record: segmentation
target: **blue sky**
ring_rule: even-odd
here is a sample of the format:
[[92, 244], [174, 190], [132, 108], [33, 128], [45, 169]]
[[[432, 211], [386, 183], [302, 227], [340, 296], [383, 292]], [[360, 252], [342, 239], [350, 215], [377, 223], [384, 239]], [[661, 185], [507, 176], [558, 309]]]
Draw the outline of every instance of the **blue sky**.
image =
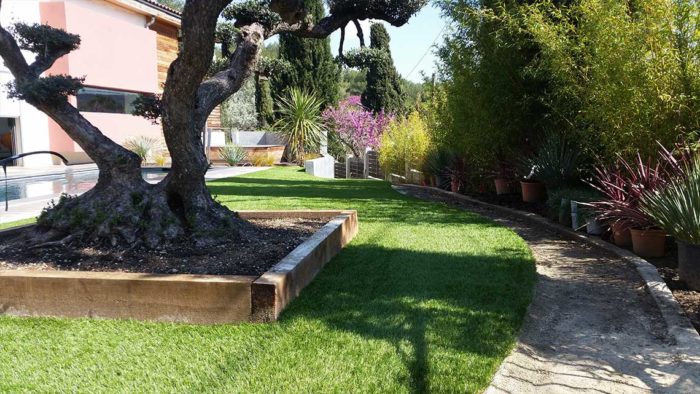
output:
[[[396, 67], [403, 77], [416, 82], [421, 81], [421, 70], [430, 75], [435, 69], [435, 58], [432, 46], [434, 42], [441, 43], [444, 32], [445, 21], [441, 19], [439, 10], [431, 5], [425, 7], [405, 25], [399, 28], [385, 24], [392, 40], [390, 44], [392, 53]], [[350, 49], [359, 46], [354, 26], [351, 22], [346, 29], [346, 36], [344, 48], [346, 52]], [[337, 55], [340, 34], [338, 30], [331, 37], [331, 47], [334, 55]], [[361, 21], [367, 45], [369, 45], [369, 29], [370, 21]]]

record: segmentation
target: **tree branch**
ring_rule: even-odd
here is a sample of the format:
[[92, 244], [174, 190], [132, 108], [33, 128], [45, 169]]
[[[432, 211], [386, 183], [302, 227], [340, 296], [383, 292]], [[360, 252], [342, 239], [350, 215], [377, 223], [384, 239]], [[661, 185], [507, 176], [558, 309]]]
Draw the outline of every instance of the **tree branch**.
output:
[[283, 20], [267, 31], [267, 38], [280, 33], [291, 33], [304, 38], [325, 38], [351, 21], [369, 19], [378, 19], [383, 20], [394, 26], [402, 26], [428, 1], [424, 0], [400, 0], [378, 1], [373, 0], [357, 1], [337, 1], [332, 4], [329, 15], [325, 17], [315, 24], [311, 22], [303, 6], [303, 0], [270, 0], [270, 9], [278, 13]]
[[345, 37], [345, 26], [344, 26], [340, 28], [340, 39], [338, 52], [338, 56], [341, 60], [344, 59], [343, 49]]
[[256, 67], [258, 59], [264, 40], [264, 28], [258, 24], [242, 27], [238, 38], [236, 48], [229, 61], [229, 66], [203, 82], [197, 90], [197, 106], [195, 116], [197, 122], [201, 123], [203, 128], [207, 118], [214, 108], [238, 90]]
[[360, 44], [360, 48], [365, 48], [365, 43], [363, 30], [358, 20], [354, 18], [353, 22], [356, 28], [357, 34]]

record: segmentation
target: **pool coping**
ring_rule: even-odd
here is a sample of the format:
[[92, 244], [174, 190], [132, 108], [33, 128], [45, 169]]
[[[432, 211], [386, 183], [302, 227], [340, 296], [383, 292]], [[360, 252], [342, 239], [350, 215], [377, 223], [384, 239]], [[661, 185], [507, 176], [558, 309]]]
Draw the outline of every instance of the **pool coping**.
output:
[[[10, 270], [0, 271], [0, 314], [19, 316], [83, 317], [127, 319], [203, 324], [254, 322], [270, 322], [276, 320], [288, 304], [296, 298], [334, 256], [354, 238], [358, 231], [357, 211], [351, 210], [278, 210], [274, 211], [237, 211], [243, 219], [299, 218], [306, 219], [329, 219], [326, 224], [261, 276], [221, 275], [157, 274], [110, 272], [62, 271], [32, 271]], [[33, 226], [33, 224], [0, 230], [0, 235], [10, 235]]]

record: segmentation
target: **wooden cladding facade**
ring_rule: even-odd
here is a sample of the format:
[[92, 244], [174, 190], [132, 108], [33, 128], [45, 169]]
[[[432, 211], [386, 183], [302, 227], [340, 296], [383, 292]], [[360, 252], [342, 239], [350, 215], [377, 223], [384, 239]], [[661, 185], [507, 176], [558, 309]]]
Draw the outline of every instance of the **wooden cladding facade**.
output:
[[158, 82], [157, 91], [162, 92], [164, 83], [166, 79], [169, 66], [177, 57], [179, 48], [178, 37], [178, 28], [160, 21], [157, 21], [149, 28], [157, 33], [157, 46]]
[[220, 106], [218, 106], [214, 108], [214, 109], [207, 120], [207, 127], [215, 129], [221, 129], [223, 128], [221, 118], [221, 110]]
[[[178, 28], [172, 25], [159, 21], [157, 21], [149, 28], [157, 33], [157, 52], [158, 74], [158, 82], [157, 91], [162, 92], [164, 83], [165, 83], [169, 66], [177, 57], [179, 49], [178, 34]], [[211, 114], [207, 121], [207, 127], [218, 129], [222, 129], [221, 115], [220, 106], [217, 106]]]

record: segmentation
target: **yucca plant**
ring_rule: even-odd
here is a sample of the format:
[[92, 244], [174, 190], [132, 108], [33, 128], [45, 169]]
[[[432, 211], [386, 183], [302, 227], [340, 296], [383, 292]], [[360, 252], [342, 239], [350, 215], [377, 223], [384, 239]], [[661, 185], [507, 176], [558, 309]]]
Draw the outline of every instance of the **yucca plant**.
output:
[[302, 166], [306, 152], [318, 148], [325, 128], [321, 115], [322, 102], [315, 94], [304, 91], [297, 88], [292, 88], [286, 97], [280, 98], [279, 107], [280, 105], [279, 114], [280, 118], [275, 124], [273, 128], [287, 139], [290, 160]]
[[545, 137], [542, 144], [534, 155], [520, 164], [521, 170], [526, 179], [537, 180], [543, 182], [550, 188], [558, 188], [578, 183], [580, 178], [579, 172], [580, 156], [580, 149], [578, 145], [566, 136], [555, 133], [551, 133]]
[[688, 171], [685, 176], [679, 177], [668, 183], [664, 188], [644, 193], [640, 201], [641, 210], [667, 232], [679, 240], [692, 245], [700, 245], [700, 157], [698, 157], [687, 167]]
[[139, 136], [137, 137], [128, 138], [124, 143], [124, 147], [138, 155], [141, 159], [142, 163], [146, 163], [150, 155], [160, 153], [160, 150], [163, 150], [163, 143], [160, 139], [153, 137]]
[[238, 145], [230, 143], [231, 144], [227, 144], [219, 150], [219, 154], [220, 158], [226, 162], [230, 166], [235, 166], [242, 162], [246, 157], [246, 151]]

